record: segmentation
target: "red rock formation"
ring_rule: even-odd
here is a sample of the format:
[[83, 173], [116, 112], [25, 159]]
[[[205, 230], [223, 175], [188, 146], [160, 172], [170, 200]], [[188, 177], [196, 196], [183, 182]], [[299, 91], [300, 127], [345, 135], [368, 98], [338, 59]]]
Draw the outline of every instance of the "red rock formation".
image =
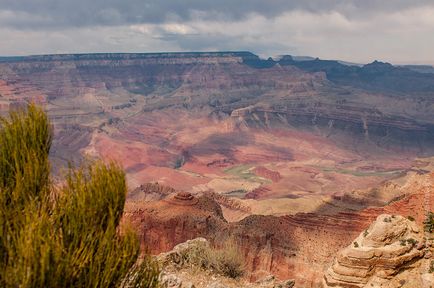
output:
[[172, 188], [168, 186], [162, 185], [158, 183], [147, 183], [141, 185], [135, 189], [133, 191], [129, 192], [127, 196], [129, 201], [141, 201], [160, 200], [176, 192], [175, 189]]
[[166, 199], [160, 201], [142, 202], [142, 205], [137, 205], [129, 206], [127, 203], [124, 219], [135, 227], [140, 237], [143, 249], [155, 254], [172, 249], [175, 245], [197, 237], [203, 235], [214, 237], [216, 231], [220, 231], [226, 224], [220, 206], [213, 200], [206, 196], [198, 198], [186, 193], [172, 195]]
[[279, 172], [277, 171], [273, 171], [261, 166], [257, 167], [255, 167], [255, 169], [253, 171], [256, 175], [264, 178], [272, 180], [273, 182], [277, 182], [281, 180], [282, 178]]
[[269, 188], [262, 186], [261, 186], [257, 188], [247, 193], [246, 192], [245, 198], [248, 199], [259, 199], [263, 197], [265, 195], [271, 191]]
[[146, 203], [132, 211], [127, 211], [126, 216], [138, 230], [143, 246], [155, 254], [172, 249], [175, 245], [197, 237], [205, 237], [216, 245], [226, 239], [233, 237], [240, 246], [246, 258], [246, 267], [251, 273], [251, 280], [269, 272], [283, 279], [295, 277], [297, 285], [304, 287], [316, 287], [320, 283], [324, 271], [339, 250], [346, 246], [363, 231], [375, 220], [377, 216], [384, 213], [415, 217], [417, 222], [421, 224], [424, 213], [423, 208], [424, 195], [433, 191], [433, 175], [421, 175], [419, 186], [414, 187], [414, 191], [409, 190], [409, 195], [384, 207], [370, 208], [357, 212], [349, 212], [332, 215], [322, 215], [315, 213], [300, 213], [293, 216], [284, 216], [280, 217], [251, 215], [236, 223], [227, 223], [223, 217], [219, 205], [212, 199], [206, 196], [199, 197], [194, 203], [190, 195], [184, 193], [182, 197], [189, 205], [183, 205], [170, 200]]
[[231, 198], [221, 194], [210, 191], [205, 191], [204, 194], [215, 200], [218, 204], [229, 209], [238, 211], [250, 214], [251, 213], [251, 209], [250, 207], [243, 204], [240, 200], [235, 198]]

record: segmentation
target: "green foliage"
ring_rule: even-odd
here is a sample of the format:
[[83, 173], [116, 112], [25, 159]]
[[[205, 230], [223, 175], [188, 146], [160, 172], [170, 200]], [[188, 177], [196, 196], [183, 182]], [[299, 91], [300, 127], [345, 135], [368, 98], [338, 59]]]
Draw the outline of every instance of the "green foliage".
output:
[[0, 137], [0, 287], [158, 287], [159, 268], [148, 256], [138, 264], [139, 248], [138, 240], [133, 230], [120, 231], [119, 227], [126, 196], [125, 173], [115, 164], [106, 165], [99, 161], [89, 164], [77, 169], [70, 167], [66, 182], [57, 192], [50, 186], [50, 165], [48, 157], [52, 138], [52, 130], [46, 115], [40, 108], [31, 105], [25, 110], [11, 112], [9, 118], [1, 118]]
[[410, 239], [407, 239], [407, 243], [409, 244], [413, 247], [417, 245], [418, 243], [418, 241], [412, 238], [408, 238]]
[[356, 248], [360, 247], [359, 246], [358, 242], [353, 242], [353, 246]]
[[424, 230], [429, 233], [432, 233], [434, 230], [434, 214], [433, 212], [429, 212], [423, 224], [424, 224]]
[[418, 243], [418, 241], [412, 238], [407, 238], [409, 239], [401, 239], [400, 241], [400, 245], [402, 246], [406, 246], [406, 244], [408, 244], [412, 247], [416, 246]]
[[2, 192], [1, 199], [2, 208], [9, 210], [21, 210], [32, 202], [42, 201], [48, 194], [49, 175], [50, 167], [48, 159], [48, 154], [50, 149], [52, 134], [48, 119], [44, 112], [31, 105], [27, 111], [19, 111], [11, 112], [9, 119], [4, 118], [0, 118], [0, 188]]
[[407, 216], [407, 219], [411, 221], [415, 221], [415, 218], [412, 216]]

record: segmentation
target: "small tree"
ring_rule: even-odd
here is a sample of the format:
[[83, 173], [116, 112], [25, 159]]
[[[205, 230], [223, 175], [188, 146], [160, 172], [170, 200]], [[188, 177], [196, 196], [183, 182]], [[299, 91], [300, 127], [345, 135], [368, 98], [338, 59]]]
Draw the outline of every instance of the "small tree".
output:
[[138, 265], [139, 243], [134, 231], [126, 229], [121, 233], [119, 225], [125, 203], [126, 191], [125, 174], [114, 162], [107, 165], [99, 161], [76, 169], [70, 167], [64, 186], [56, 191], [50, 183], [50, 171], [49, 154], [52, 137], [52, 132], [47, 115], [39, 108], [30, 104], [27, 109], [11, 112], [8, 118], [0, 118], [0, 287], [157, 287], [159, 271], [156, 265], [148, 256]]
[[427, 215], [425, 220], [424, 221], [424, 230], [429, 233], [432, 233], [434, 230], [434, 214], [433, 212], [429, 212]]

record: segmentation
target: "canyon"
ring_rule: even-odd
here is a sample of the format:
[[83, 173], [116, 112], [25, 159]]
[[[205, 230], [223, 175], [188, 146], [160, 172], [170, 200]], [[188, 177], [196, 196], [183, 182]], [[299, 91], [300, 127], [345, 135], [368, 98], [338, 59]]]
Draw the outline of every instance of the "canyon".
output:
[[433, 191], [434, 153], [434, 77], [430, 74], [376, 61], [366, 65], [344, 65], [338, 61], [320, 60], [299, 61], [290, 56], [263, 59], [249, 52], [197, 52], [193, 53], [72, 54], [0, 58], [0, 115], [31, 102], [44, 106], [52, 121], [55, 135], [52, 149], [53, 173], [61, 175], [68, 162], [79, 163], [85, 159], [99, 158], [120, 163], [125, 170], [130, 192], [127, 198], [124, 221], [130, 222], [139, 235], [143, 249], [155, 254], [171, 250], [175, 245], [197, 237], [204, 237], [216, 246], [230, 238], [236, 239], [245, 258], [249, 280], [254, 281], [271, 273], [282, 279], [295, 279], [297, 287], [319, 287], [339, 251], [350, 245], [380, 214], [411, 216], [420, 227], [427, 211], [433, 211], [433, 200], [426, 202]]
[[[237, 222], [228, 222], [225, 218], [221, 207], [233, 210], [243, 210], [238, 205], [219, 205], [220, 201], [211, 195], [203, 194], [194, 196], [187, 192], [173, 193], [168, 196], [160, 194], [159, 200], [145, 201], [132, 201], [127, 204], [125, 212], [125, 221], [129, 222], [137, 230], [144, 249], [154, 254], [171, 250], [175, 245], [197, 237], [204, 237], [217, 246], [229, 239], [235, 239], [245, 259], [247, 276], [252, 282], [261, 279], [271, 273], [281, 279], [294, 279], [299, 287], [321, 287], [323, 275], [339, 251], [350, 244], [360, 234], [367, 230], [371, 231], [370, 225], [380, 214], [401, 215], [415, 220], [412, 224], [419, 232], [417, 238], [421, 244], [423, 222], [426, 216], [425, 210], [434, 211], [434, 205], [431, 201], [428, 208], [424, 206], [425, 196], [433, 193], [434, 181], [434, 173], [422, 175], [413, 174], [394, 188], [402, 193], [400, 197], [381, 207], [371, 207], [355, 211], [331, 213], [329, 208], [327, 214], [319, 210], [313, 213], [298, 213], [294, 215], [277, 216], [249, 215]], [[141, 191], [145, 194], [155, 193], [155, 188]], [[425, 255], [419, 250], [418, 257]]]

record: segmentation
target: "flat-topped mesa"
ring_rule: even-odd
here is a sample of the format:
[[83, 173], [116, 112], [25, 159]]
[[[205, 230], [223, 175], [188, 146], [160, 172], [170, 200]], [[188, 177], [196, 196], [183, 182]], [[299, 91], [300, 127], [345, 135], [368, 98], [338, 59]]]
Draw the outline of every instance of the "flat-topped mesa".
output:
[[16, 57], [0, 57], [0, 62], [19, 64], [17, 63], [53, 62], [57, 62], [65, 64], [65, 62], [86, 63], [91, 63], [99, 65], [107, 65], [107, 60], [118, 64], [125, 63], [160, 64], [213, 64], [255, 62], [259, 62], [263, 61], [256, 55], [250, 52], [234, 52], [228, 51], [226, 52], [178, 52], [156, 53], [106, 53], [84, 54], [66, 54], [44, 55], [39, 55]]
[[375, 222], [355, 239], [354, 242], [340, 252], [336, 258], [332, 266], [326, 272], [323, 283], [325, 287], [382, 287], [396, 275], [403, 270], [411, 268], [413, 263], [424, 256], [423, 233], [416, 223], [401, 216], [383, 214], [378, 216]]

